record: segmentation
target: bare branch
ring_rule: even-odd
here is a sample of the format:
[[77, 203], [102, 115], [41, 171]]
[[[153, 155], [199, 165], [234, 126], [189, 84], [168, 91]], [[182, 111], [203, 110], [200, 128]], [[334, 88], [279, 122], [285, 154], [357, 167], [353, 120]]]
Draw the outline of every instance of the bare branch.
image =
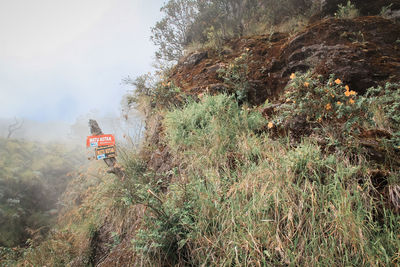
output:
[[14, 117], [15, 122], [9, 125], [8, 128], [8, 132], [7, 139], [11, 138], [11, 135], [16, 131], [22, 128], [22, 127], [24, 123], [23, 119], [20, 121], [19, 122], [16, 116], [15, 119]]

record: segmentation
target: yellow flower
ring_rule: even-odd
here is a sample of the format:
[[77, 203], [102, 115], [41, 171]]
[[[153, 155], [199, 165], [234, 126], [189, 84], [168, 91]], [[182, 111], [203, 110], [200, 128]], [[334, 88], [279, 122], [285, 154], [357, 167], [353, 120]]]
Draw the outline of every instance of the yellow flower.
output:
[[292, 73], [290, 77], [291, 80], [292, 78], [292, 80], [296, 78], [296, 77], [295, 73]]
[[304, 82], [304, 86], [307, 87], [309, 86], [309, 83], [308, 82]]
[[320, 122], [322, 122], [322, 118], [320, 116], [317, 121]]
[[352, 99], [350, 99], [349, 102], [350, 104], [354, 104], [356, 102]]
[[334, 98], [335, 97], [334, 94], [331, 94], [331, 97]]
[[343, 82], [339, 79], [337, 79], [336, 78], [335, 83], [339, 85], [340, 84]]
[[248, 51], [251, 49], [247, 48], [244, 50]]
[[326, 108], [325, 106], [326, 110], [330, 110], [331, 108], [331, 104], [330, 103], [326, 104]]
[[356, 92], [352, 90], [350, 91], [349, 87], [347, 84], [345, 87], [346, 91], [345, 92], [345, 96], [349, 97], [349, 96], [353, 95], [354, 97], [357, 93]]
[[337, 101], [337, 105], [341, 105], [343, 104], [339, 101]]
[[274, 125], [273, 122], [269, 122], [268, 125], [269, 130], [270, 129], [273, 128]]

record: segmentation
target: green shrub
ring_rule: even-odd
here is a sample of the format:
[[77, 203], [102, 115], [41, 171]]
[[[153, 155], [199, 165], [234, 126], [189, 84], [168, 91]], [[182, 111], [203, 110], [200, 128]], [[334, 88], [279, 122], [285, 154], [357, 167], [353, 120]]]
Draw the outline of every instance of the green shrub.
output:
[[229, 85], [232, 89], [234, 93], [239, 101], [246, 101], [248, 92], [250, 88], [250, 85], [248, 81], [248, 75], [249, 71], [248, 67], [249, 53], [248, 48], [247, 51], [236, 58], [226, 68], [222, 68], [218, 70], [219, 77], [223, 79], [225, 84]]
[[391, 7], [392, 9], [393, 3], [388, 4], [390, 5], [384, 6], [382, 7], [380, 13], [378, 14], [384, 18], [389, 19], [390, 19]]
[[204, 35], [206, 36], [207, 40], [204, 45], [207, 48], [212, 49], [216, 51], [220, 51], [222, 48], [224, 41], [222, 36], [223, 34], [221, 30], [217, 30], [213, 27], [215, 26], [210, 26], [210, 27], [204, 30]]
[[339, 4], [338, 6], [338, 10], [335, 14], [336, 19], [337, 18], [346, 19], [351, 19], [355, 18], [359, 16], [359, 11], [355, 6], [355, 5], [350, 2], [352, 1], [348, 1], [346, 5]]
[[376, 88], [369, 88], [365, 97], [370, 109], [374, 112], [374, 122], [377, 127], [388, 130], [392, 136], [389, 140], [390, 146], [394, 148], [400, 149], [400, 84], [396, 83], [385, 83], [387, 84], [383, 87], [380, 86]]
[[[134, 79], [126, 78], [124, 82], [134, 87], [132, 93], [126, 96], [126, 102], [128, 111], [133, 107], [148, 115], [156, 109], [173, 108], [181, 105], [186, 102], [188, 97], [182, 92], [180, 88], [170, 81], [164, 76], [157, 77], [154, 75], [149, 73], [149, 74], [140, 75]], [[165, 72], [169, 72], [166, 69]]]

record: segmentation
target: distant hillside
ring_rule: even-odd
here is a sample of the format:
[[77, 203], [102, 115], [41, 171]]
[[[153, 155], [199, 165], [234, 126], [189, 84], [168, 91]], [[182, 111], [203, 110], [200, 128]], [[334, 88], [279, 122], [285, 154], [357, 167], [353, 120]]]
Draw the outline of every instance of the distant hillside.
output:
[[37, 142], [22, 141], [15, 139], [6, 139], [0, 138], [0, 246], [10, 247], [19, 246], [26, 246], [25, 242], [29, 238], [37, 237], [47, 232], [57, 212], [58, 206], [58, 199], [64, 191], [70, 179], [70, 175], [82, 165], [82, 160], [83, 156], [82, 152], [75, 151], [75, 148], [68, 148], [58, 144], [44, 144]]

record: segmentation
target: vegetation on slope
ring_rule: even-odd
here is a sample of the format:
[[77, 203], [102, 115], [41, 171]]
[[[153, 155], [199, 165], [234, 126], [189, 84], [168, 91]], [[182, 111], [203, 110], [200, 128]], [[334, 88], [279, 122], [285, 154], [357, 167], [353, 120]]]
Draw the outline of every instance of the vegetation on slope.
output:
[[[60, 215], [58, 224], [46, 241], [26, 249], [24, 257], [14, 263], [18, 265], [87, 266], [276, 266], [289, 265], [346, 266], [350, 265], [387, 266], [400, 264], [400, 160], [400, 84], [390, 76], [370, 78], [382, 85], [355, 90], [351, 83], [355, 77], [347, 81], [332, 74], [320, 75], [315, 71], [290, 73], [286, 68], [280, 77], [286, 85], [276, 95], [253, 101], [247, 97], [250, 84], [247, 73], [254, 72], [255, 64], [248, 64], [247, 57], [262, 57], [240, 47], [229, 64], [223, 65], [218, 72], [220, 80], [232, 87], [213, 91], [206, 88], [195, 88], [189, 93], [170, 79], [171, 72], [164, 71], [159, 79], [144, 75], [133, 82], [137, 90], [128, 101], [142, 109], [147, 117], [146, 138], [139, 151], [122, 150], [119, 159], [125, 168], [126, 178], [120, 181], [95, 165], [71, 183], [63, 199], [65, 208]], [[184, 11], [194, 15], [181, 33], [187, 33], [205, 13], [201, 13], [196, 5], [203, 2], [205, 7], [225, 7], [229, 10], [239, 3], [261, 4], [262, 1], [227, 1], [168, 1], [163, 10], [171, 18], [187, 4], [197, 8]], [[248, 19], [225, 18], [221, 15], [203, 25], [222, 31], [229, 26], [240, 28], [240, 23], [255, 25]], [[342, 2], [337, 15], [347, 18], [334, 20], [339, 25], [353, 24], [349, 17], [357, 13], [354, 6]], [[166, 54], [161, 43], [161, 59], [177, 59], [188, 44], [184, 39], [170, 55]], [[357, 20], [354, 24], [365, 28], [369, 21], [393, 26], [394, 22], [374, 18]], [[315, 37], [327, 24], [321, 23], [300, 37], [309, 34]], [[215, 34], [205, 34], [205, 39], [199, 38], [200, 42], [220, 41]], [[294, 36], [294, 43], [283, 44], [294, 50], [303, 40]], [[380, 44], [394, 51], [398, 50], [396, 42]], [[219, 53], [209, 54], [224, 58], [224, 47], [215, 46]], [[166, 28], [179, 25], [167, 20], [162, 22]], [[356, 40], [350, 44], [358, 49], [363, 40]], [[192, 65], [180, 62], [189, 70]], [[239, 24], [228, 24], [231, 19]], [[180, 74], [190, 76], [190, 71]]]
[[359, 15], [374, 15], [381, 14], [391, 18], [391, 10], [400, 9], [400, 0], [378, 0], [372, 1], [356, 0], [350, 1], [344, 0], [231, 0], [168, 0], [161, 9], [164, 16], [152, 29], [152, 40], [159, 49], [156, 53], [157, 58], [168, 61], [177, 61], [187, 52], [203, 47], [221, 50], [227, 40], [248, 35], [271, 33], [275, 31], [282, 31], [294, 33], [306, 25], [308, 20], [316, 21], [326, 16], [335, 16], [341, 18], [353, 18]]
[[[190, 103], [165, 115], [165, 141], [172, 151], [175, 165], [167, 193], [157, 195], [158, 212], [149, 214], [145, 229], [140, 230], [134, 241], [135, 249], [141, 251], [146, 265], [214, 266], [283, 265], [287, 264], [300, 265], [388, 265], [398, 263], [399, 251], [398, 199], [399, 177], [398, 145], [397, 141], [399, 108], [382, 116], [382, 109], [390, 109], [399, 105], [399, 85], [388, 85], [386, 89], [371, 89], [370, 93], [380, 97], [358, 96], [339, 80], [333, 78], [325, 82], [309, 76], [293, 77], [293, 82], [287, 90], [289, 98], [285, 106], [267, 121], [260, 115], [258, 108], [239, 107], [234, 97], [224, 95], [206, 96], [198, 103]], [[300, 116], [306, 116], [306, 123], [313, 123], [312, 135], [295, 140], [293, 135], [280, 131], [278, 122]], [[366, 150], [358, 135], [364, 129], [374, 129], [383, 120], [387, 123], [379, 130], [388, 133], [387, 138], [373, 139], [384, 155], [384, 159], [373, 158], [370, 150]], [[321, 101], [320, 94], [328, 95], [326, 99]]]
[[[400, 104], [399, 85], [393, 84], [368, 91], [375, 96], [358, 96], [334, 77], [327, 81], [322, 81], [316, 77], [293, 75], [293, 80], [287, 89], [287, 100], [281, 109], [268, 117], [262, 114], [271, 104], [252, 108], [245, 105], [239, 106], [234, 96], [223, 95], [205, 96], [198, 102], [190, 101], [182, 107], [167, 112], [163, 123], [165, 130], [161, 142], [168, 146], [173, 159], [168, 172], [158, 173], [146, 168], [139, 154], [125, 157], [125, 167], [129, 177], [122, 182], [113, 177], [101, 176], [85, 190], [69, 188], [70, 197], [79, 192], [80, 202], [73, 201], [62, 218], [58, 235], [38, 248], [27, 259], [30, 264], [49, 264], [48, 252], [63, 264], [74, 263], [107, 265], [118, 259], [119, 264], [141, 264], [147, 266], [198, 266], [204, 264], [208, 266], [286, 265], [389, 265], [398, 263], [400, 250], [398, 221], [399, 195], [398, 127], [399, 109], [390, 108]], [[308, 135], [298, 139], [296, 135], [280, 130], [282, 126], [279, 122], [303, 115], [308, 110], [305, 121], [313, 126]], [[376, 147], [364, 146], [362, 130], [372, 133], [377, 127], [386, 134], [379, 138], [370, 136]], [[64, 251], [55, 250], [53, 242], [64, 245], [67, 239], [71, 253], [67, 259]], [[92, 181], [86, 177], [77, 179], [75, 186]], [[98, 256], [99, 252], [109, 255], [105, 260]], [[320, 94], [328, 95], [326, 100], [319, 101]], [[379, 151], [384, 157], [374, 157]], [[38, 250], [45, 255], [38, 257]], [[64, 233], [63, 240], [58, 236]]]

